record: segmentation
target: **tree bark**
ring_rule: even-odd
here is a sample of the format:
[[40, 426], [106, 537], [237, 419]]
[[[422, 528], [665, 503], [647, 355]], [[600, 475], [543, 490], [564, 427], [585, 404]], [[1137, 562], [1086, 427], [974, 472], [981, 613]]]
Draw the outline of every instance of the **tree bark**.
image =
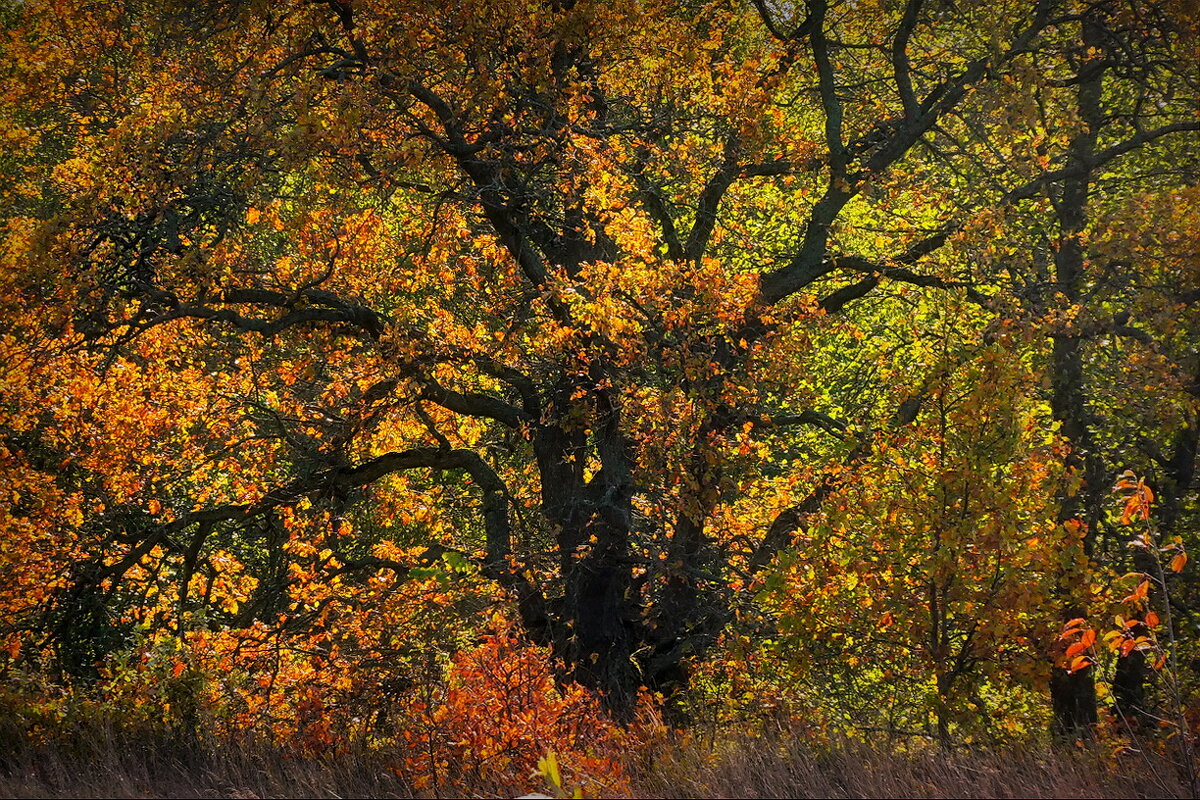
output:
[[[1087, 223], [1087, 210], [1098, 131], [1103, 123], [1102, 100], [1104, 66], [1094, 64], [1085, 56], [1094, 47], [1098, 52], [1105, 42], [1103, 27], [1093, 15], [1082, 19], [1080, 65], [1078, 69], [1076, 103], [1082, 126], [1069, 147], [1067, 175], [1054, 202], [1060, 236], [1055, 259], [1056, 289], [1071, 306], [1081, 303], [1085, 280], [1085, 251], [1082, 239]], [[1060, 497], [1059, 523], [1075, 521], [1084, 525], [1083, 553], [1090, 557], [1100, 515], [1104, 469], [1091, 429], [1086, 400], [1082, 337], [1070, 330], [1054, 334], [1051, 358], [1051, 408], [1071, 449], [1065, 465], [1082, 479], [1079, 491], [1065, 490]], [[1094, 675], [1091, 667], [1070, 673], [1054, 665], [1050, 685], [1053, 713], [1052, 731], [1056, 737], [1069, 739], [1090, 736], [1090, 727], [1098, 720]], [[1060, 587], [1064, 619], [1086, 616], [1086, 610], [1078, 601], [1068, 574]]]
[[[561, 381], [548, 408], [556, 421], [538, 426], [534, 440], [542, 487], [542, 512], [554, 531], [563, 582], [563, 597], [557, 610], [555, 648], [573, 679], [602, 693], [606, 706], [618, 718], [630, 717], [643, 676], [634, 659], [641, 639], [629, 548], [633, 525], [632, 498], [634, 493], [628, 444], [620, 427], [619, 412], [605, 392], [589, 382]], [[591, 419], [590, 435], [572, 412], [582, 395], [589, 406], [580, 419]], [[588, 451], [594, 454], [601, 467], [590, 479], [584, 477]]]

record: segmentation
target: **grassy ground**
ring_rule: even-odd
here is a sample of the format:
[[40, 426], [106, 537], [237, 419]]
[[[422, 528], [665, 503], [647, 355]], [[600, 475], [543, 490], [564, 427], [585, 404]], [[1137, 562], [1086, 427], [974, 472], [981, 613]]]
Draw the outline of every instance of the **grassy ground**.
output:
[[199, 748], [145, 737], [135, 740], [100, 737], [90, 743], [42, 746], [0, 756], [0, 797], [103, 797], [250, 798], [273, 797], [413, 797], [409, 788], [377, 759], [360, 757], [314, 760], [296, 759], [266, 747], [248, 745]]
[[[1119, 760], [1086, 751], [930, 751], [901, 756], [852, 744], [830, 750], [813, 750], [794, 739], [724, 741], [718, 745], [668, 744], [653, 754], [639, 753], [634, 771], [635, 797], [703, 797], [866, 798], [889, 797], [1052, 798], [1189, 797], [1190, 789], [1181, 771], [1161, 758], [1129, 752]], [[390, 770], [380, 754], [346, 755], [324, 759], [299, 760], [269, 747], [249, 745], [200, 746], [149, 736], [118, 736], [110, 730], [94, 729], [54, 745], [6, 747], [0, 754], [0, 795], [14, 797], [168, 797], [193, 798], [324, 797], [394, 797], [437, 796], [428, 790], [417, 794]], [[509, 787], [489, 786], [462, 781], [456, 796], [507, 797], [545, 789], [535, 776], [517, 776]]]
[[716, 756], [694, 749], [677, 750], [659, 763], [641, 779], [644, 796], [786, 798], [1051, 798], [1191, 797], [1187, 777], [1160, 756], [1127, 752], [1119, 760], [1094, 752], [1036, 749], [1021, 751], [931, 751], [902, 755], [852, 744], [831, 750], [815, 751], [796, 740], [770, 743], [760, 741], [726, 744]]

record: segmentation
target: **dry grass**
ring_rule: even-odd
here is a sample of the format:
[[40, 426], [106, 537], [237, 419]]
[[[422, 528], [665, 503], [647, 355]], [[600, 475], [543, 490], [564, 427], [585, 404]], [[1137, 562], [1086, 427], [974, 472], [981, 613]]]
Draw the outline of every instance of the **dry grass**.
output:
[[715, 748], [680, 747], [658, 758], [639, 783], [644, 797], [847, 798], [1154, 798], [1191, 796], [1186, 774], [1157, 755], [1125, 754], [1119, 764], [1099, 753], [1079, 750], [939, 751], [935, 749], [903, 755], [852, 744], [826, 750], [813, 750], [796, 739], [753, 740], [726, 743]]
[[0, 796], [25, 798], [84, 797], [260, 798], [265, 797], [414, 797], [412, 790], [377, 757], [344, 755], [322, 759], [299, 759], [266, 745], [243, 744], [199, 745], [148, 736], [118, 736], [110, 729], [100, 729], [71, 737], [69, 741], [21, 748], [0, 754]]
[[[679, 744], [658, 748], [652, 758], [643, 754], [634, 784], [637, 797], [689, 797], [871, 798], [886, 797], [1053, 798], [1188, 797], [1187, 781], [1169, 762], [1132, 755], [1114, 767], [1112, 760], [1090, 752], [1014, 751], [921, 752], [901, 756], [855, 744], [818, 751], [793, 738], [728, 740], [716, 746]], [[94, 726], [52, 744], [15, 746], [12, 737], [0, 747], [0, 797], [168, 797], [193, 798], [320, 797], [413, 797], [418, 795], [387, 767], [386, 759], [375, 753], [300, 760], [268, 745], [190, 744], [154, 735], [118, 735], [112, 727]], [[465, 795], [473, 797], [515, 796], [494, 786], [479, 786]], [[513, 784], [525, 783], [522, 775]]]

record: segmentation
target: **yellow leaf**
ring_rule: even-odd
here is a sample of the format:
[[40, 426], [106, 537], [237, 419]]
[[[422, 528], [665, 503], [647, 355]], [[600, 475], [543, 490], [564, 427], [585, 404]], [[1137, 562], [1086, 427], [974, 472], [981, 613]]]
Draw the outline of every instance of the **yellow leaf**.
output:
[[538, 772], [551, 784], [557, 789], [561, 791], [562, 787], [561, 776], [555, 752], [551, 749], [544, 758], [540, 759], [538, 763]]

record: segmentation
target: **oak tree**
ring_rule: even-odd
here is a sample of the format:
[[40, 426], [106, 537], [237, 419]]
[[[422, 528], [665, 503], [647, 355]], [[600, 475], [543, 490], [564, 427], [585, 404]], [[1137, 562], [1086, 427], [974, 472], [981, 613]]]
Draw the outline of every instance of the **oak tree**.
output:
[[[1183, 10], [1165, 2], [943, 4], [938, 2], [458, 2], [225, 2], [201, 8], [186, 4], [22, 3], [6, 35], [2, 118], [7, 202], [3, 271], [6, 339], [4, 464], [17, 488], [6, 528], [23, 553], [4, 601], [22, 621], [37, 607], [44, 642], [109, 625], [116, 604], [182, 632], [210, 608], [234, 625], [301, 625], [331, 600], [329, 586], [298, 597], [308, 579], [364, 583], [381, 572], [418, 577], [432, 565], [472, 565], [508, 595], [529, 637], [552, 648], [567, 674], [628, 714], [639, 686], [673, 691], [729, 624], [737, 600], [848, 483], [872, 476], [879, 443], [960, 413], [946, 395], [957, 364], [926, 362], [918, 339], [858, 343], [864, 320], [905, 318], [912, 297], [972, 305], [979, 339], [1009, 343], [1014, 359], [1042, 358], [1080, 492], [1062, 484], [1057, 522], [1094, 531], [1103, 472], [1084, 393], [1085, 340], [1072, 323], [1095, 285], [1087, 248], [1093, 186], [1155, 186], [1155, 166], [1196, 137], [1196, 82], [1182, 78], [1195, 35]], [[921, 512], [898, 547], [917, 549], [943, 525]], [[975, 570], [973, 543], [948, 543], [966, 572], [938, 566], [939, 581]], [[1007, 325], [1050, 334], [1049, 357], [1023, 337], [995, 335]], [[946, 700], [960, 675], [945, 652], [934, 657]], [[1058, 714], [1067, 728], [1089, 721], [1086, 697]], [[1032, 537], [1017, 503], [1003, 535]], [[1087, 324], [1119, 335], [1128, 325], [1118, 312]], [[82, 665], [106, 647], [91, 641], [74, 658]], [[876, 476], [866, 507], [891, 492]]]

